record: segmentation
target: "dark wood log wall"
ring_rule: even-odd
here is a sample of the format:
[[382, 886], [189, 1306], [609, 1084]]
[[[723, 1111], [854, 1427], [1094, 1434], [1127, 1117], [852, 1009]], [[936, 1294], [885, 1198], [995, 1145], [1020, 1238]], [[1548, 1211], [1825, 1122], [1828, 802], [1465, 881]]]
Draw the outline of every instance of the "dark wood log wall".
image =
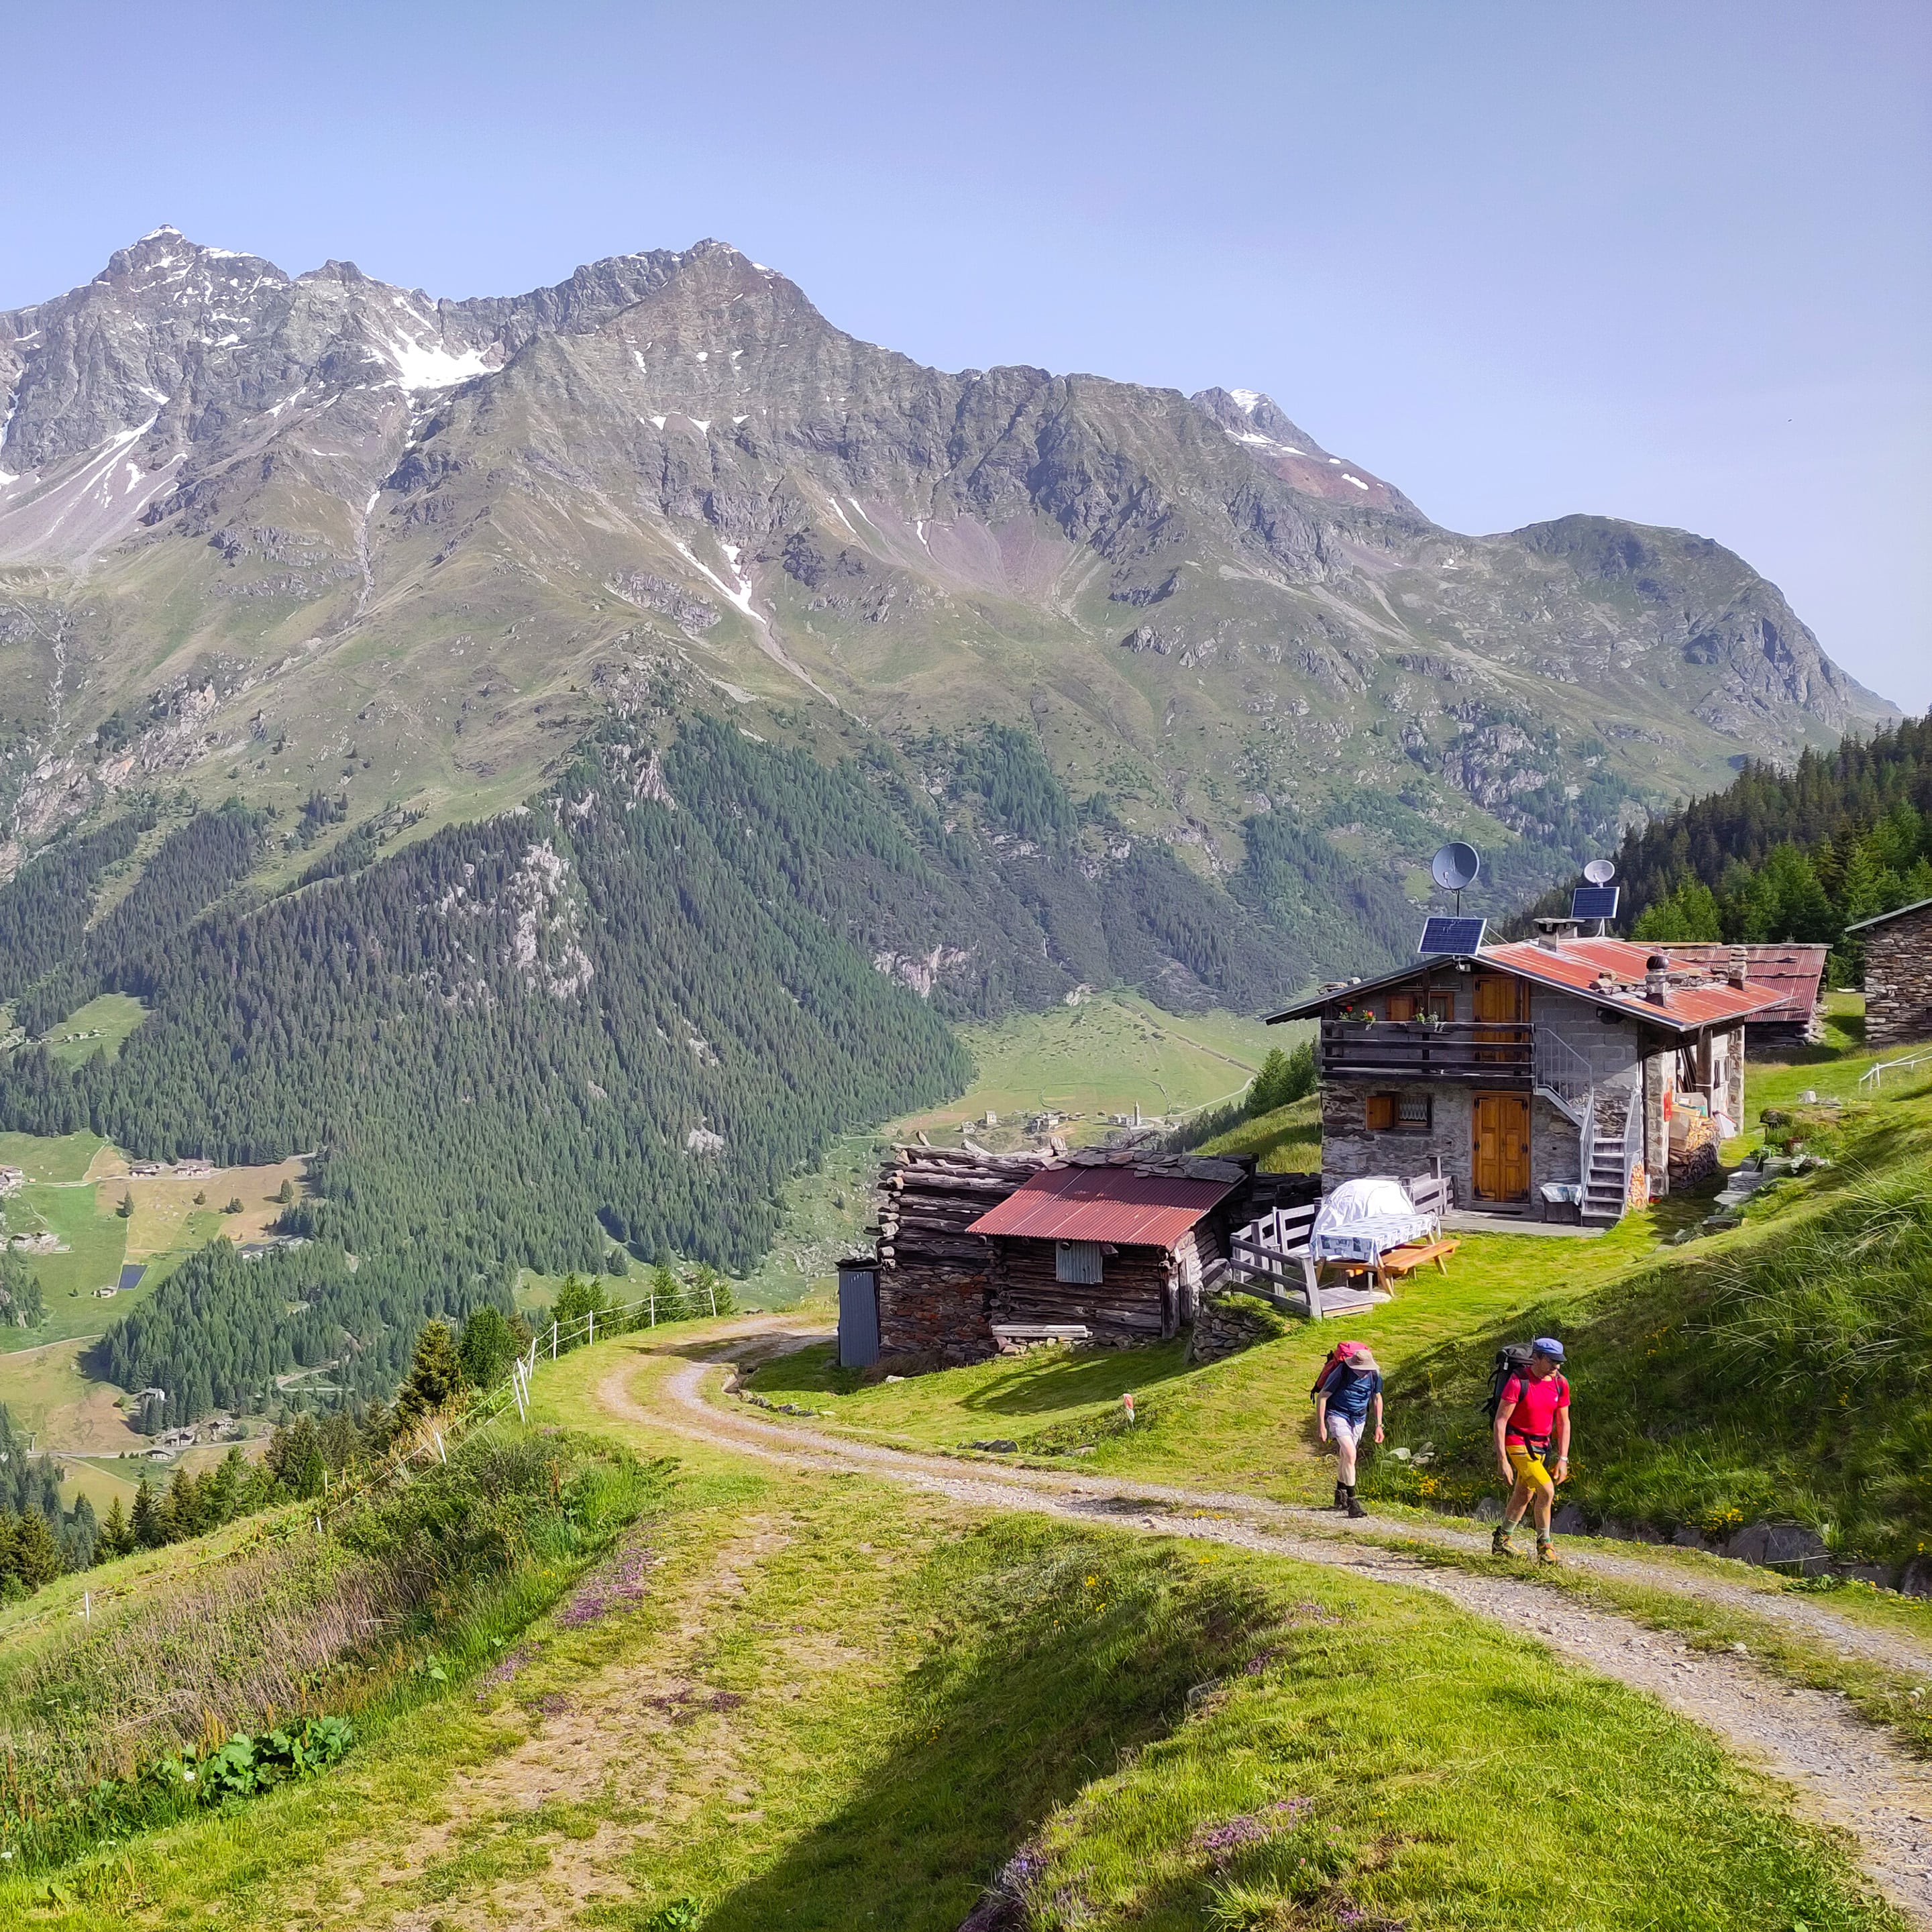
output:
[[878, 1238], [880, 1355], [952, 1366], [986, 1358], [996, 1352], [991, 1325], [991, 1253], [986, 1238], [964, 1231], [1049, 1162], [1047, 1156], [980, 1156], [964, 1151], [902, 1147], [882, 1174]]
[[[1304, 1177], [1256, 1177], [1250, 1156], [1226, 1162], [1195, 1156], [1153, 1156], [1094, 1148], [1066, 1154], [980, 1155], [963, 1150], [902, 1147], [882, 1174], [878, 1238], [880, 1360], [921, 1366], [953, 1365], [986, 1358], [994, 1354], [994, 1322], [1085, 1323], [1096, 1342], [1117, 1346], [1170, 1337], [1193, 1317], [1199, 1276], [1211, 1258], [1226, 1254], [1228, 1227], [1258, 1211], [1248, 1198], [1258, 1183], [1292, 1180], [1298, 1190]], [[1088, 1286], [1058, 1280], [1055, 1241], [983, 1238], [964, 1230], [1042, 1168], [1068, 1164], [1113, 1166], [1246, 1182], [1171, 1249], [1114, 1244], [1103, 1255], [1102, 1282]]]

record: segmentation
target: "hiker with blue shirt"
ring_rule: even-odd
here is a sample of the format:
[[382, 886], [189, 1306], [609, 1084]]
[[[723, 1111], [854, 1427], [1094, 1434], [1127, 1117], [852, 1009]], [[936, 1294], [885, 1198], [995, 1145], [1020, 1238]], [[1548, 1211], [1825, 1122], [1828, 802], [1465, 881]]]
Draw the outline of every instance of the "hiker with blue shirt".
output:
[[1367, 1346], [1359, 1344], [1324, 1374], [1316, 1390], [1317, 1441], [1334, 1440], [1339, 1460], [1334, 1506], [1354, 1519], [1367, 1515], [1356, 1495], [1357, 1461], [1360, 1439], [1372, 1411], [1375, 1443], [1384, 1441], [1382, 1379], [1376, 1360]]

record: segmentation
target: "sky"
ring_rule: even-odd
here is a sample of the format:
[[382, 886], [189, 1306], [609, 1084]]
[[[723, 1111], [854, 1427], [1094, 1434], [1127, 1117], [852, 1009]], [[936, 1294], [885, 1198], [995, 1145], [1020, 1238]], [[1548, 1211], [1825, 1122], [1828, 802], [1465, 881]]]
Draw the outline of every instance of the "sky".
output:
[[94, 276], [112, 250], [161, 223], [300, 272], [332, 256], [438, 296], [509, 292], [556, 280], [596, 257], [718, 237], [790, 274], [837, 326], [950, 369], [1021, 362], [1193, 390], [1214, 384], [1264, 389], [1315, 438], [1394, 483], [1442, 524], [1481, 533], [1583, 510], [1692, 529], [1728, 544], [1778, 583], [1840, 664], [1908, 710], [1932, 706], [1932, 6], [1841, 1], [1326, 0], [1326, 4], [879, 4], [621, 5], [583, 1], [122, 5], [76, 0], [62, 8], [9, 9], [6, 170], [0, 173], [0, 308], [44, 298]]

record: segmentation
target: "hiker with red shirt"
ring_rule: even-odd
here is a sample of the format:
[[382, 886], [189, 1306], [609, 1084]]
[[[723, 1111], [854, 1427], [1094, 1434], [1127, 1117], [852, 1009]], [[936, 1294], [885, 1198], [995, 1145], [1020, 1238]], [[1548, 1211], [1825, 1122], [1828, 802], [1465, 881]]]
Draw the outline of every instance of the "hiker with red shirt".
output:
[[[1521, 1372], [1508, 1378], [1502, 1388], [1495, 1412], [1494, 1438], [1499, 1470], [1511, 1487], [1503, 1520], [1492, 1534], [1492, 1552], [1514, 1556], [1510, 1533], [1528, 1509], [1534, 1512], [1538, 1558], [1544, 1563], [1557, 1562], [1550, 1529], [1556, 1487], [1568, 1478], [1570, 1436], [1570, 1387], [1560, 1368], [1565, 1355], [1560, 1340], [1538, 1337]], [[1547, 1462], [1552, 1442], [1556, 1451], [1553, 1473]]]

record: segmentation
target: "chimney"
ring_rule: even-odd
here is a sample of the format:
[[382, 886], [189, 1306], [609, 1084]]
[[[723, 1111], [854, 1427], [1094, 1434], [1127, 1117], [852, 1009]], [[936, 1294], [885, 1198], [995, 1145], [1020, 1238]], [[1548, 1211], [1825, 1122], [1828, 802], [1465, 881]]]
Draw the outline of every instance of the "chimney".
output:
[[1747, 986], [1749, 956], [1748, 947], [1742, 944], [1732, 946], [1729, 950], [1726, 977], [1730, 986], [1742, 990]]
[[1669, 963], [1666, 956], [1660, 953], [1654, 953], [1647, 958], [1645, 985], [1645, 997], [1648, 1002], [1660, 1006], [1666, 1004], [1666, 976]]

